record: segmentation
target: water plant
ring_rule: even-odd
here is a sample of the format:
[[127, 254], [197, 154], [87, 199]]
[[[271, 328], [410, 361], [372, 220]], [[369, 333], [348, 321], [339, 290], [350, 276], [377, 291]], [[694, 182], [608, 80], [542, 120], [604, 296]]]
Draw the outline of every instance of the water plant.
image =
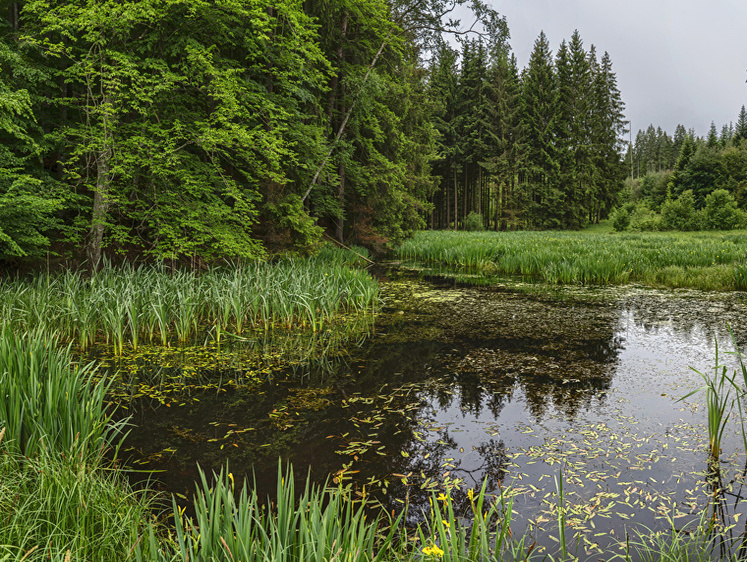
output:
[[704, 389], [706, 397], [707, 424], [709, 439], [709, 450], [710, 458], [717, 466], [719, 459], [723, 434], [729, 420], [734, 402], [732, 395], [732, 389], [736, 388], [735, 382], [736, 372], [729, 377], [727, 367], [719, 363], [718, 341], [716, 344], [714, 374], [711, 376], [692, 369], [704, 379], [704, 387], [695, 390], [682, 397], [681, 401]]
[[307, 484], [298, 496], [292, 470], [279, 469], [277, 495], [273, 500], [271, 509], [262, 503], [254, 490], [250, 491], [245, 481], [236, 491], [233, 475], [225, 469], [214, 475], [214, 484], [210, 484], [204, 473], [200, 473], [201, 481], [194, 497], [194, 517], [185, 517], [175, 502], [176, 550], [180, 560], [206, 561], [211, 560], [307, 560], [311, 561], [340, 560], [382, 560], [388, 558], [388, 548], [393, 542], [399, 521], [395, 521], [387, 535], [380, 536], [377, 516], [367, 516], [366, 502], [353, 502], [349, 493], [339, 487], [327, 490]]
[[39, 327], [55, 329], [63, 341], [74, 342], [83, 350], [106, 341], [120, 356], [127, 345], [136, 350], [144, 339], [166, 345], [174, 342], [185, 346], [199, 334], [221, 342], [229, 334], [241, 335], [249, 324], [262, 330], [306, 328], [317, 331], [336, 322], [345, 314], [366, 314], [376, 308], [378, 301], [378, 285], [366, 272], [351, 268], [338, 258], [331, 261], [319, 257], [308, 259], [284, 259], [273, 263], [261, 262], [210, 269], [200, 274], [182, 270], [171, 270], [163, 265], [150, 267], [142, 266], [104, 267], [89, 278], [78, 272], [65, 271], [55, 276], [0, 281], [0, 309], [6, 322], [19, 332]]
[[463, 232], [430, 231], [417, 233], [398, 248], [398, 256], [402, 259], [501, 274], [513, 274], [535, 277], [551, 283], [574, 284], [618, 284], [634, 282], [657, 286], [688, 287], [710, 290], [729, 290], [745, 288], [744, 258], [747, 253], [747, 243], [743, 235], [711, 232], [671, 233], [654, 232], [650, 233], [543, 232]]
[[33, 455], [44, 449], [84, 454], [102, 450], [116, 445], [116, 438], [122, 428], [122, 423], [112, 423], [105, 398], [110, 383], [94, 380], [94, 369], [92, 365], [77, 365], [73, 362], [69, 348], [59, 348], [56, 336], [41, 330], [17, 334], [8, 326], [0, 326], [0, 397], [0, 425], [3, 429], [10, 448], [24, 455]]

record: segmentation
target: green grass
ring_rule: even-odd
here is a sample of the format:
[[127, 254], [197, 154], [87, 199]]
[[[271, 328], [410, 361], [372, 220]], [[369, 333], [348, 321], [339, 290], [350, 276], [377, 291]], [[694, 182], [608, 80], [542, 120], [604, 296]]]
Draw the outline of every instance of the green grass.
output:
[[[0, 445], [0, 561], [114, 561], [134, 560], [135, 545], [147, 535], [148, 523], [151, 519], [152, 502], [142, 493], [133, 492], [116, 471], [102, 469], [96, 462], [63, 455], [53, 450], [44, 450], [32, 458], [21, 456], [13, 451], [16, 447], [6, 441]], [[147, 544], [141, 549], [150, 556]]]
[[739, 290], [747, 288], [747, 232], [731, 231], [727, 233], [700, 232], [696, 233], [609, 233], [600, 228], [596, 231], [570, 232], [534, 232], [482, 233], [435, 231], [420, 232], [399, 247], [398, 256], [402, 259], [497, 274], [521, 275], [556, 284], [594, 284], [599, 285], [637, 283], [652, 286], [683, 287], [710, 290]]
[[184, 270], [173, 271], [163, 267], [106, 267], [89, 278], [78, 272], [67, 271], [55, 276], [40, 276], [30, 280], [0, 280], [0, 317], [18, 331], [45, 328], [56, 330], [64, 341], [75, 342], [82, 351], [101, 343], [111, 345], [117, 354], [122, 354], [126, 346], [137, 349], [143, 341], [183, 345], [198, 338], [221, 342], [228, 333], [241, 336], [246, 330], [305, 329], [311, 331], [320, 331], [344, 315], [370, 313], [377, 306], [379, 294], [376, 282], [365, 272], [350, 267], [340, 252], [329, 251], [324, 255], [309, 259], [286, 259], [273, 263], [258, 262], [247, 265], [212, 269], [198, 275]]

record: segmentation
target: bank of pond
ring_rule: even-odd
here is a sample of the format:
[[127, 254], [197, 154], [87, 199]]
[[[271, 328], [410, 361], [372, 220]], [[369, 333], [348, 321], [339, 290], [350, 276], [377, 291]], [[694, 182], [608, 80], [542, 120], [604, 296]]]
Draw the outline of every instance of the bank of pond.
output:
[[[43, 560], [683, 560], [742, 559], [747, 510], [741, 497], [747, 444], [742, 438], [746, 371], [739, 351], [747, 341], [747, 329], [739, 324], [747, 304], [744, 294], [606, 286], [585, 274], [563, 281], [546, 276], [554, 252], [576, 272], [599, 251], [614, 259], [616, 245], [633, 272], [648, 267], [736, 271], [743, 258], [747, 235], [692, 237], [689, 241], [641, 236], [633, 249], [618, 235], [422, 233], [398, 251], [414, 264], [380, 267], [371, 273], [356, 267], [356, 256], [327, 248], [317, 257], [217, 268], [197, 273], [165, 267], [106, 267], [94, 275], [71, 272], [0, 281], [0, 530], [0, 561]], [[605, 284], [659, 279], [638, 274], [606, 279]], [[486, 258], [465, 258], [477, 246]], [[698, 244], [705, 255], [688, 257]], [[522, 271], [523, 256], [535, 257]]]

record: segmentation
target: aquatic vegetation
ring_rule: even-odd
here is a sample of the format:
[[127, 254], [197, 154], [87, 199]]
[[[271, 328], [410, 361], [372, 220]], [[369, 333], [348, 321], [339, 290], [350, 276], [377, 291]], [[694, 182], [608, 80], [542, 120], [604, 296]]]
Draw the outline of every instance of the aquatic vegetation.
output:
[[[716, 351], [716, 365], [714, 369], [714, 375], [710, 376], [696, 371], [704, 380], [705, 384], [704, 388], [706, 395], [707, 423], [709, 442], [709, 453], [713, 462], [718, 465], [721, 449], [721, 443], [724, 431], [731, 416], [734, 400], [731, 394], [732, 390], [735, 386], [736, 373], [730, 377], [726, 367], [718, 364], [718, 345]], [[682, 398], [688, 398], [699, 390], [695, 390]]]
[[77, 365], [73, 362], [69, 348], [59, 348], [57, 337], [39, 329], [31, 333], [15, 334], [9, 325], [0, 326], [0, 397], [0, 426], [4, 430], [8, 449], [30, 456], [44, 449], [77, 454], [90, 454], [115, 446], [123, 424], [111, 422], [105, 398], [110, 383], [94, 380], [94, 369], [92, 365]]
[[120, 356], [127, 345], [136, 351], [143, 341], [185, 345], [200, 334], [219, 343], [232, 334], [241, 336], [249, 326], [263, 330], [288, 329], [306, 329], [315, 332], [334, 324], [344, 314], [368, 314], [376, 308], [378, 301], [378, 285], [366, 272], [348, 267], [340, 258], [330, 261], [320, 258], [286, 259], [273, 263], [259, 262], [223, 268], [214, 268], [198, 275], [189, 271], [168, 269], [164, 265], [151, 267], [141, 266], [106, 267], [88, 278], [79, 272], [67, 271], [55, 276], [39, 276], [29, 280], [0, 280], [0, 317], [20, 331], [41, 327], [53, 328], [64, 341], [76, 342], [82, 351], [105, 342]]
[[[203, 472], [193, 502], [194, 516], [184, 516], [184, 509], [174, 503], [173, 511], [176, 530], [174, 543], [161, 543], [160, 560], [348, 560], [352, 561], [417, 560], [425, 557], [446, 561], [531, 560], [533, 547], [525, 537], [514, 537], [511, 532], [512, 501], [503, 497], [494, 497], [487, 493], [485, 484], [478, 490], [469, 489], [464, 500], [468, 500], [465, 512], [458, 508], [449, 492], [431, 495], [430, 510], [418, 515], [422, 522], [413, 527], [406, 526], [408, 506], [391, 513], [376, 509], [364, 491], [356, 491], [344, 486], [312, 486], [307, 482], [302, 492], [298, 495], [292, 469], [278, 470], [277, 493], [268, 507], [244, 482], [238, 490], [231, 472], [223, 469], [215, 476], [211, 485]], [[158, 550], [156, 535], [150, 533], [151, 552]], [[145, 560], [141, 552], [137, 552], [137, 560]]]
[[747, 241], [743, 235], [718, 233], [648, 233], [620, 234], [585, 232], [465, 232], [430, 231], [418, 233], [399, 247], [397, 252], [400, 259], [432, 263], [440, 263], [456, 268], [494, 273], [535, 277], [554, 284], [612, 284], [641, 283], [654, 286], [687, 287], [709, 290], [733, 290], [747, 287], [744, 259], [747, 254]]

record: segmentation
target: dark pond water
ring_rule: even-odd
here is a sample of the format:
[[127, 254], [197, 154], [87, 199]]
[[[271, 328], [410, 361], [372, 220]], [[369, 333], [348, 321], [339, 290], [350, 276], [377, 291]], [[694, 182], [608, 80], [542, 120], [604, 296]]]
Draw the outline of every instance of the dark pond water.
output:
[[[651, 529], [685, 528], [709, 506], [707, 435], [702, 393], [678, 403], [678, 399], [703, 383], [698, 372], [712, 373], [717, 339], [723, 362], [733, 364], [730, 324], [738, 346], [747, 343], [747, 295], [623, 288], [557, 288], [501, 279], [479, 287], [393, 268], [382, 272], [383, 307], [375, 322], [362, 324], [347, 338], [318, 337], [314, 348], [301, 341], [264, 341], [265, 365], [253, 364], [240, 353], [242, 342], [202, 378], [209, 382], [172, 401], [141, 397], [131, 403], [134, 427], [127, 441], [133, 465], [155, 470], [160, 487], [190, 497], [199, 466], [216, 471], [227, 462], [233, 474], [254, 477], [261, 490], [272, 493], [279, 458], [318, 481], [335, 478], [373, 495], [390, 508], [406, 499], [417, 509], [427, 507], [430, 491], [451, 485], [457, 506], [466, 507], [466, 490], [487, 481], [492, 494], [502, 490], [514, 497], [514, 533], [528, 533], [552, 553], [557, 525], [557, 478], [563, 478], [571, 552], [594, 559], [641, 524]], [[724, 517], [738, 535], [747, 519], [740, 495], [745, 459], [736, 412], [723, 440], [721, 485], [727, 490]], [[290, 350], [299, 355], [291, 372], [267, 363], [267, 358]], [[208, 348], [206, 364], [227, 351]]]

